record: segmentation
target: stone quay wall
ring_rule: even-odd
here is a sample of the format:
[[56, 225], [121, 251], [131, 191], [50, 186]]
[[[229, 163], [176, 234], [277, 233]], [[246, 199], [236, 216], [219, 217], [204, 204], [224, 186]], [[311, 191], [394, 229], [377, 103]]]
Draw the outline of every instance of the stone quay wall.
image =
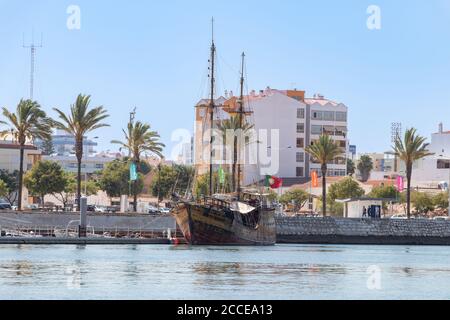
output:
[[328, 217], [326, 218], [309, 218], [296, 217], [292, 218], [277, 218], [277, 243], [325, 244], [355, 244], [400, 245], [450, 245], [450, 221], [441, 221], [421, 219], [402, 220], [386, 219], [349, 219]]

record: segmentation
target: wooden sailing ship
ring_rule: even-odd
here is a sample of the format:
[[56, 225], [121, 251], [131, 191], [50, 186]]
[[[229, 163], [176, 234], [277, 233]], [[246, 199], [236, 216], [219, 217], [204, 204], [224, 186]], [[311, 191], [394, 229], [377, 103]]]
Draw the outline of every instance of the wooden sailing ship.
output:
[[[209, 194], [197, 199], [184, 199], [176, 197], [172, 213], [187, 242], [192, 245], [274, 245], [276, 241], [275, 209], [271, 206], [262, 192], [254, 191], [245, 191], [241, 188], [242, 170], [241, 165], [237, 164], [237, 189], [235, 193], [226, 195], [214, 195], [213, 190], [213, 150], [212, 146], [214, 139], [212, 129], [210, 135]], [[213, 36], [211, 48], [210, 68], [211, 92], [209, 107], [210, 124], [211, 128], [214, 122], [215, 104], [214, 96], [215, 70], [215, 55], [216, 49]], [[244, 62], [245, 54], [242, 55], [241, 91], [237, 113], [241, 129], [244, 124], [247, 113], [244, 109]], [[234, 148], [234, 159], [237, 159], [238, 148]]]

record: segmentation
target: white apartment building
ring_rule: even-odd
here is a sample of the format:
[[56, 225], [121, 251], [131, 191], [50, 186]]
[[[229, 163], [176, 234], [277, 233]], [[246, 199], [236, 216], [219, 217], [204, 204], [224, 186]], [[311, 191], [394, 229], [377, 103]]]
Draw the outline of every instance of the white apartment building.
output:
[[192, 136], [189, 143], [185, 143], [181, 146], [181, 150], [180, 153], [175, 161], [175, 163], [182, 165], [192, 165], [194, 160], [193, 159], [193, 153], [194, 139]]
[[[264, 175], [273, 175], [283, 178], [285, 186], [304, 183], [309, 180], [312, 171], [317, 171], [320, 177], [320, 164], [313, 162], [305, 151], [306, 146], [314, 143], [323, 134], [329, 134], [342, 147], [342, 156], [337, 158], [333, 163], [329, 164], [328, 171], [328, 176], [346, 176], [346, 166], [348, 133], [347, 116], [348, 108], [343, 104], [326, 99], [323, 95], [316, 95], [311, 98], [305, 98], [305, 92], [297, 90], [278, 90], [267, 88], [258, 92], [253, 91], [245, 98], [244, 109], [253, 113], [247, 118], [258, 134], [257, 139], [246, 148], [250, 149], [256, 143], [259, 155], [263, 154], [265, 159], [259, 157], [257, 165], [253, 164], [246, 165], [244, 171], [244, 184], [251, 184], [264, 179]], [[209, 127], [203, 120], [207, 114], [208, 100], [203, 100], [197, 103], [195, 137], [195, 161], [200, 173], [206, 172], [207, 166], [202, 159], [209, 154], [209, 144], [208, 137], [203, 137], [204, 129]], [[227, 119], [238, 109], [237, 97], [230, 95], [216, 100], [216, 121]]]
[[[75, 155], [75, 140], [74, 136], [70, 135], [65, 132], [61, 130], [57, 130], [56, 134], [52, 136], [52, 141], [56, 155], [61, 156], [71, 156]], [[98, 144], [94, 141], [84, 137], [83, 140], [83, 154], [86, 155], [93, 156], [95, 153], [95, 148]], [[42, 140], [37, 139], [35, 142], [36, 146], [41, 149], [43, 144]]]
[[[86, 174], [90, 175], [103, 170], [106, 165], [107, 164], [115, 160], [117, 158], [110, 156], [92, 156], [90, 157], [83, 157], [82, 161], [81, 170], [82, 174]], [[78, 164], [76, 156], [43, 156], [41, 159], [55, 162], [59, 164], [65, 171], [72, 173], [77, 173]]]
[[420, 160], [415, 163], [413, 169], [412, 182], [413, 186], [424, 186], [437, 187], [440, 183], [445, 182], [449, 183], [450, 177], [450, 131], [444, 131], [443, 124], [439, 124], [439, 128], [437, 133], [432, 134], [431, 142], [427, 149], [431, 152], [435, 154]]

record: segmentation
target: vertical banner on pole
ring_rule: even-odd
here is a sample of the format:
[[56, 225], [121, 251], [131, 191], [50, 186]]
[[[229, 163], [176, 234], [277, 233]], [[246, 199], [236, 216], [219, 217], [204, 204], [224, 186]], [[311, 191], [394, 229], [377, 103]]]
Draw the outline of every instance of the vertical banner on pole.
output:
[[137, 167], [136, 163], [134, 162], [133, 161], [130, 165], [130, 181], [134, 181], [138, 180]]
[[317, 171], [312, 171], [311, 175], [312, 181], [312, 187], [314, 188], [318, 188], [319, 186], [318, 179], [318, 175]]
[[397, 191], [399, 192], [403, 192], [404, 190], [404, 178], [402, 176], [398, 176], [397, 179], [396, 183]]

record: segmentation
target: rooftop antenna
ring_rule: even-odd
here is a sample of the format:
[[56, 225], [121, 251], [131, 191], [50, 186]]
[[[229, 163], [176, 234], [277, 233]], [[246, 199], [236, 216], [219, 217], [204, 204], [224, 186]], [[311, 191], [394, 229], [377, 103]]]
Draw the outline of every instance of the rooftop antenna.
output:
[[31, 42], [29, 45], [25, 45], [25, 35], [23, 35], [23, 48], [30, 49], [30, 99], [33, 100], [34, 92], [34, 84], [35, 64], [35, 60], [36, 50], [43, 47], [42, 41], [43, 37], [42, 32], [40, 42], [39, 44], [35, 44], [34, 39], [34, 29], [32, 32], [32, 37]]

